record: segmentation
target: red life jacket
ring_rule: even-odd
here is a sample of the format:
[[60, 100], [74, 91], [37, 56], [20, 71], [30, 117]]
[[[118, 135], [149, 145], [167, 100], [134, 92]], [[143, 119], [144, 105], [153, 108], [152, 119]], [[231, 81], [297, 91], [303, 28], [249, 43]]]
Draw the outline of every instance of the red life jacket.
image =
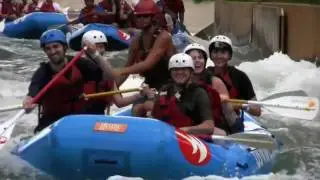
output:
[[[86, 82], [88, 83], [84, 84], [83, 92], [86, 94], [88, 94], [102, 92], [114, 90], [113, 89], [114, 82], [110, 80], [105, 80], [107, 81], [102, 81], [98, 83], [94, 81]], [[101, 97], [98, 97], [90, 99], [90, 103], [103, 103], [109, 106], [110, 105], [111, 105], [112, 100], [112, 96], [105, 96]]]
[[220, 127], [222, 127], [221, 126], [223, 119], [223, 113], [222, 109], [220, 96], [218, 92], [210, 85], [206, 84], [203, 82], [198, 82], [199, 85], [207, 91], [205, 92], [207, 92], [211, 102], [212, 115], [215, 123], [215, 126]]
[[[98, 5], [102, 7], [105, 10], [109, 12], [112, 12], [113, 8], [113, 4], [116, 3], [112, 0], [104, 0], [98, 3]], [[115, 22], [116, 18], [116, 14], [112, 14], [114, 15], [106, 15], [104, 18], [104, 23], [107, 24], [111, 24]]]
[[176, 101], [177, 101], [176, 97], [174, 96], [170, 97], [166, 96], [160, 96], [157, 102], [154, 106], [153, 115], [154, 118], [164, 121], [172, 125], [177, 128], [189, 126], [192, 126], [193, 124], [192, 120], [183, 113], [177, 105]]
[[2, 5], [1, 14], [3, 15], [7, 15], [7, 16], [15, 14], [16, 15], [18, 15], [18, 11], [17, 6], [10, 2], [6, 1], [5, 1], [1, 3], [3, 4]]
[[71, 75], [69, 80], [65, 76], [61, 76], [57, 81], [47, 92], [41, 100], [43, 116], [48, 117], [57, 117], [59, 118], [69, 114], [73, 114], [80, 113], [83, 111], [85, 105], [84, 100], [78, 98], [82, 94], [83, 88], [83, 84], [82, 75], [79, 69], [75, 66], [73, 66], [70, 71]]
[[27, 13], [31, 13], [35, 11], [37, 7], [37, 4], [35, 3], [30, 3], [29, 5], [28, 3], [27, 12]]
[[232, 81], [228, 72], [226, 72], [223, 76], [222, 78], [223, 82], [228, 86], [226, 87], [230, 87], [228, 89], [229, 95], [231, 99], [235, 99], [238, 98], [239, 94], [238, 91], [232, 83]]
[[[239, 96], [239, 92], [236, 87], [232, 84], [232, 80], [228, 71], [227, 72], [226, 71], [222, 77], [219, 76], [219, 77], [223, 82], [226, 86], [228, 90], [230, 99], [237, 99]], [[235, 112], [238, 114], [240, 114], [240, 110], [239, 109], [235, 109]], [[214, 75], [214, 68], [207, 68], [211, 70]]]
[[82, 24], [98, 23], [103, 23], [103, 19], [100, 16], [96, 15], [88, 15], [94, 13], [95, 9], [96, 9], [96, 5], [92, 7], [84, 7], [81, 11], [81, 13], [84, 18], [83, 18], [80, 20], [84, 23]]
[[[154, 109], [153, 114], [154, 118], [162, 120], [176, 127], [177, 128], [188, 126], [192, 126], [193, 125], [193, 121], [187, 116], [182, 113], [176, 102], [177, 100], [175, 96], [169, 97], [167, 95], [163, 95], [161, 96], [160, 96], [157, 102], [154, 106]], [[219, 127], [221, 125], [223, 116], [220, 97], [217, 91], [211, 87], [211, 86], [204, 83], [198, 82], [199, 86], [205, 89], [207, 92], [209, 96], [211, 103], [212, 115], [215, 122], [215, 126]]]
[[[228, 70], [227, 73], [226, 71], [222, 77], [219, 76], [219, 77], [223, 82], [226, 86], [228, 90], [229, 94], [229, 96], [231, 99], [235, 99], [238, 98], [239, 94], [239, 93], [236, 87], [232, 84], [232, 80], [230, 76]], [[214, 69], [215, 68], [211, 67], [207, 69], [210, 70], [214, 75]]]
[[40, 6], [40, 11], [43, 12], [56, 12], [56, 10], [53, 5], [53, 2], [47, 3], [49, 2], [44, 1], [46, 2], [43, 2], [41, 8]]

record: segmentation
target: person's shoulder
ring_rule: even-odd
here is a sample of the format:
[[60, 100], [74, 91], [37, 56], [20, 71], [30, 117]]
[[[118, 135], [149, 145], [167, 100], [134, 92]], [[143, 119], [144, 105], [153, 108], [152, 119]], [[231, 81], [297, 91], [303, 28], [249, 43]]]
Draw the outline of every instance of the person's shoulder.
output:
[[167, 47], [173, 46], [172, 36], [171, 35], [168, 31], [164, 30], [163, 29], [157, 37], [155, 43], [155, 45], [159, 45], [161, 46], [165, 45]]
[[231, 67], [228, 67], [229, 72], [232, 74], [234, 74], [239, 77], [247, 77], [247, 74], [243, 71], [233, 66], [229, 66]]
[[53, 75], [53, 72], [48, 62], [42, 62], [36, 70], [33, 75], [33, 80], [34, 78], [39, 79], [46, 78], [46, 77], [51, 75], [52, 73]]

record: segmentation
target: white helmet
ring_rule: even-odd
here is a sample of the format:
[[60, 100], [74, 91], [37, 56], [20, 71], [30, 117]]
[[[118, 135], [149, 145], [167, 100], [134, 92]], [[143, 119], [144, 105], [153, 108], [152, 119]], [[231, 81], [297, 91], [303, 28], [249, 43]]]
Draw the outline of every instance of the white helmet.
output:
[[83, 35], [82, 40], [82, 46], [84, 45], [84, 41], [88, 41], [95, 44], [98, 43], [105, 43], [107, 44], [108, 42], [106, 37], [104, 33], [100, 31], [95, 30], [91, 30], [87, 32]]
[[194, 63], [191, 56], [185, 53], [179, 53], [174, 55], [170, 58], [169, 63], [168, 70], [169, 68], [169, 70], [173, 68], [184, 68], [189, 67], [193, 69], [194, 71], [195, 67], [194, 69]]
[[214, 36], [210, 41], [210, 45], [215, 42], [222, 42], [227, 44], [231, 46], [229, 47], [232, 47], [232, 43], [231, 39], [226, 36], [222, 35], [216, 35], [218, 36]]
[[205, 48], [205, 47], [197, 43], [191, 43], [193, 44], [188, 44], [190, 45], [186, 46], [183, 52], [188, 54], [191, 50], [198, 50], [202, 52], [203, 52], [204, 58], [206, 61], [208, 56], [206, 49]]
[[231, 57], [232, 55], [232, 43], [231, 39], [226, 36], [222, 35], [216, 35], [218, 36], [214, 36], [210, 41], [209, 48], [210, 57], [211, 56], [211, 52], [213, 49], [214, 48], [223, 47], [227, 48], [230, 54]]

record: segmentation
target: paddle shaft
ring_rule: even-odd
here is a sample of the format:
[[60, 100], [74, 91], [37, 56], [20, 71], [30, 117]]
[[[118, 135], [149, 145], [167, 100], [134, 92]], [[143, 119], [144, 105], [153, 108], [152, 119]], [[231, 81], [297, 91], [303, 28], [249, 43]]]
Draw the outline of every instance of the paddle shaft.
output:
[[244, 133], [239, 133], [235, 134], [232, 134], [228, 136], [212, 135], [197, 135], [195, 136], [205, 141], [210, 143], [214, 142], [214, 140], [233, 141], [238, 143], [246, 145], [250, 147], [260, 148], [271, 149], [275, 149], [277, 146], [273, 139], [268, 135], [266, 134], [249, 134], [250, 137], [248, 137], [248, 134]]
[[95, 14], [92, 12], [90, 13], [89, 13], [86, 15], [75, 19], [66, 23], [59, 26], [55, 27], [55, 29], [58, 29], [68, 25], [73, 24], [79, 21], [80, 20], [82, 20], [84, 18], [89, 17]]
[[278, 104], [269, 103], [257, 101], [247, 100], [234, 99], [230, 99], [226, 101], [237, 104], [253, 104], [263, 106], [268, 106], [272, 107], [281, 108], [293, 109], [306, 110], [308, 111], [313, 110], [317, 110], [314, 108], [299, 106], [289, 106]]
[[118, 90], [105, 92], [99, 93], [87, 94], [83, 94], [83, 98], [86, 99], [94, 98], [99, 97], [112, 95], [122, 93], [126, 93], [139, 91], [142, 89], [138, 88], [131, 88], [133, 89]]
[[12, 111], [21, 109], [22, 107], [22, 105], [12, 105], [14, 106], [9, 106], [0, 108], [0, 112]]

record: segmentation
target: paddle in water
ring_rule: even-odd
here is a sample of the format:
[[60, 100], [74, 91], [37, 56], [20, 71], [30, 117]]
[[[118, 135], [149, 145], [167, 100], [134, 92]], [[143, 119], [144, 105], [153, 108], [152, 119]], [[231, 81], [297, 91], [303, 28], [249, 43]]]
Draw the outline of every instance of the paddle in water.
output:
[[268, 98], [267, 100], [259, 101], [232, 99], [228, 100], [230, 102], [236, 104], [253, 104], [258, 105], [278, 114], [282, 116], [300, 119], [310, 120], [314, 120], [317, 116], [319, 112], [319, 99], [315, 97], [301, 96], [287, 96], [277, 97], [273, 98]]
[[297, 90], [295, 91], [287, 91], [273, 94], [264, 98], [259, 101], [262, 101], [272, 99], [279, 98], [285, 96], [308, 96], [308, 95], [305, 91], [301, 90]]
[[19, 104], [20, 105], [16, 105], [4, 107], [0, 108], [0, 112], [6, 112], [11, 111], [18, 110], [23, 108], [23, 106]]
[[252, 147], [256, 148], [269, 149], [273, 150], [277, 148], [277, 143], [274, 138], [267, 134], [262, 134], [245, 132], [244, 133], [240, 133], [232, 134], [228, 136], [224, 136], [214, 135], [211, 136], [212, 140], [219, 140], [234, 141], [240, 144], [243, 144]]
[[[11, 119], [0, 126], [0, 149], [4, 147], [11, 137], [11, 135], [15, 126], [17, 121], [25, 114], [25, 111], [26, 110], [22, 109]], [[84, 50], [81, 50], [63, 69], [59, 72], [57, 74], [52, 80], [43, 87], [37, 95], [33, 98], [32, 103], [34, 104], [38, 103], [40, 99], [48, 90], [49, 89], [56, 83], [59, 78], [63, 75], [80, 59], [84, 52]]]

